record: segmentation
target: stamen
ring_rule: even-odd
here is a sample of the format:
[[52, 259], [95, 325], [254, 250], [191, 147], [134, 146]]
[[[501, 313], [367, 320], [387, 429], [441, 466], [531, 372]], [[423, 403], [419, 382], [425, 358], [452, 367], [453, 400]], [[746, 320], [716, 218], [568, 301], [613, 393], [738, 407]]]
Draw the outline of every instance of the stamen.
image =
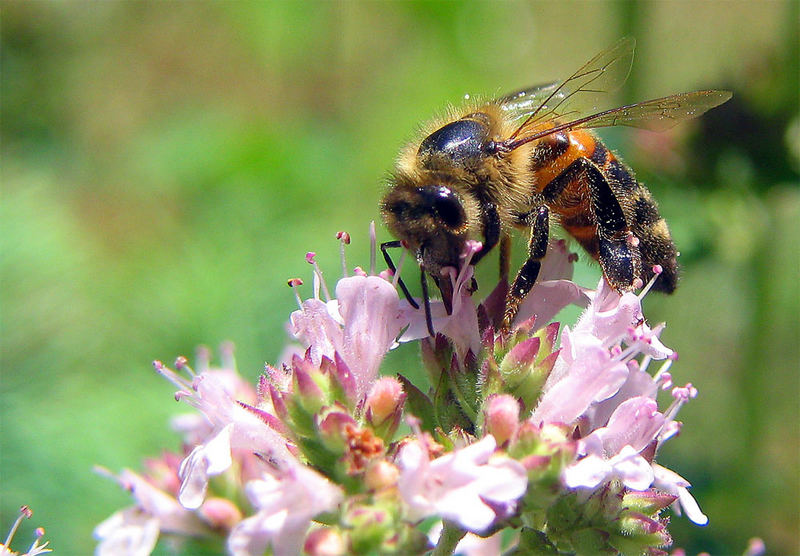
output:
[[402, 249], [399, 260], [396, 266], [396, 271], [393, 276], [392, 283], [395, 288], [398, 286], [398, 282], [401, 274], [403, 263], [405, 259], [407, 251]]
[[653, 286], [656, 280], [663, 271], [662, 265], [654, 265], [652, 268], [653, 276], [639, 294], [638, 296], [641, 301], [650, 290]]
[[354, 268], [354, 274], [357, 276], [367, 277], [367, 273], [359, 266], [358, 266]]
[[645, 356], [644, 356], [639, 366], [640, 370], [642, 371], [646, 371], [649, 365], [652, 360], [652, 356], [647, 355]]
[[10, 546], [12, 540], [19, 526], [23, 519], [31, 518], [32, 512], [28, 506], [22, 506], [20, 509], [20, 514], [13, 525], [4, 543], [4, 548]]
[[319, 298], [320, 285], [327, 301], [332, 300], [321, 270], [315, 259], [316, 253], [314, 252], [308, 252], [306, 255], [306, 261], [313, 266], [314, 272], [314, 281], [313, 286], [315, 298]]
[[369, 232], [370, 236], [370, 275], [376, 275], [376, 251], [377, 247], [376, 232], [375, 222], [371, 220]]
[[345, 246], [350, 244], [350, 235], [346, 232], [340, 231], [336, 233], [336, 237], [340, 242], [340, 258], [341, 260], [343, 277], [347, 277], [348, 273], [345, 254]]
[[664, 413], [665, 421], [672, 421], [679, 410], [688, 400], [696, 397], [698, 393], [696, 388], [691, 383], [687, 383], [685, 387], [676, 387], [672, 389], [672, 394], [674, 401]]
[[664, 374], [668, 374], [667, 370], [668, 371], [672, 364], [673, 360], [668, 357], [664, 362], [659, 369], [655, 374], [653, 378], [656, 380], [660, 380]]
[[224, 341], [220, 346], [220, 358], [223, 368], [227, 369], [232, 370], [236, 369], [236, 364], [234, 355], [235, 349], [234, 343], [230, 341]]
[[[457, 271], [452, 273], [450, 277], [454, 287], [454, 293], [458, 285], [466, 281], [466, 275], [472, 259], [476, 253], [482, 250], [483, 245], [480, 241], [472, 240], [467, 240], [465, 243], [465, 248], [459, 256], [460, 258], [464, 259], [463, 263]], [[442, 273], [444, 276], [444, 268]]]
[[159, 360], [154, 360], [153, 365], [157, 373], [166, 379], [178, 388], [185, 391], [190, 394], [189, 390], [191, 390], [191, 383], [167, 367]]
[[292, 288], [298, 305], [299, 309], [302, 310], [302, 301], [299, 294], [298, 287], [303, 285], [303, 281], [299, 278], [294, 278], [287, 281], [288, 286]]
[[175, 361], [174, 365], [177, 371], [185, 370], [191, 377], [196, 377], [197, 375], [189, 364], [188, 359], [184, 356], [178, 356]]
[[210, 349], [206, 346], [202, 345], [196, 348], [196, 352], [195, 356], [196, 364], [199, 373], [203, 373], [209, 370], [210, 367], [211, 353]]

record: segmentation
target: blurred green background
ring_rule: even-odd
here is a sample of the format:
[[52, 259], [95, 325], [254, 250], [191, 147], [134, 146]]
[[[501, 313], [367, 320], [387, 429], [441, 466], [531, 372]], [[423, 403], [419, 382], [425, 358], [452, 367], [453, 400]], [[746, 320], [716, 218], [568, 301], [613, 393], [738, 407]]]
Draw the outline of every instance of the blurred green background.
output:
[[[22, 503], [36, 511], [23, 534], [42, 524], [58, 553], [89, 553], [93, 526], [129, 501], [126, 493], [91, 472], [92, 464], [139, 469], [141, 458], [178, 445], [167, 418], [186, 409], [172, 400], [173, 387], [155, 375], [149, 362], [192, 353], [196, 345], [235, 341], [240, 372], [254, 380], [265, 361], [275, 361], [286, 342], [285, 321], [296, 303], [284, 280], [311, 275], [303, 253], [313, 249], [331, 281], [339, 274], [337, 230], [350, 231], [349, 265], [368, 264], [367, 227], [377, 216], [382, 182], [400, 146], [419, 123], [467, 93], [492, 95], [565, 76], [625, 34], [639, 39], [633, 73], [619, 101], [630, 101], [701, 88], [730, 88], [735, 99], [702, 120], [663, 134], [611, 129], [601, 134], [633, 166], [659, 199], [682, 255], [683, 281], [674, 297], [647, 296], [645, 310], [651, 322], [667, 321], [664, 341], [682, 354], [673, 369], [676, 382], [693, 381], [701, 394], [683, 410], [683, 438], [667, 446], [660, 459], [694, 483], [693, 492], [712, 522], [703, 529], [674, 516], [674, 539], [689, 552], [740, 553], [751, 536], [761, 536], [773, 554], [799, 553], [799, 407], [800, 223], [798, 84], [798, 2], [717, 2], [290, 3], [2, 2], [2, 359], [0, 525], [9, 527]], [[391, 355], [386, 373], [416, 366], [414, 345]], [[576, 276], [583, 285], [594, 286], [600, 270], [584, 263]]]

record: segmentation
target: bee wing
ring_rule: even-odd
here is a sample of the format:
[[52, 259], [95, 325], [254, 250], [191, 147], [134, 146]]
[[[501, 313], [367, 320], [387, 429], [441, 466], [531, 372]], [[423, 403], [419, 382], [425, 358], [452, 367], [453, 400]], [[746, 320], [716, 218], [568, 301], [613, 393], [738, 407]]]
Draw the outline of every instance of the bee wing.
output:
[[519, 133], [515, 139], [504, 141], [501, 148], [507, 151], [526, 143], [557, 132], [585, 128], [593, 128], [624, 125], [659, 131], [669, 129], [682, 121], [698, 117], [707, 111], [729, 100], [733, 96], [730, 91], [709, 90], [678, 94], [615, 108], [566, 122], [552, 122], [545, 126], [529, 127]]
[[537, 123], [554, 120], [575, 119], [581, 115], [598, 111], [598, 107], [606, 95], [619, 89], [629, 76], [636, 40], [627, 36], [608, 49], [598, 54], [564, 81], [540, 85], [518, 91], [497, 100], [503, 111], [513, 119], [526, 119], [509, 139], [513, 139], [528, 129], [537, 127]]
[[700, 116], [709, 110], [729, 100], [732, 96], [731, 91], [711, 90], [677, 94], [641, 102], [608, 110], [567, 123], [561, 129], [595, 128], [613, 126], [628, 126], [660, 131], [668, 129], [685, 120], [692, 119]]

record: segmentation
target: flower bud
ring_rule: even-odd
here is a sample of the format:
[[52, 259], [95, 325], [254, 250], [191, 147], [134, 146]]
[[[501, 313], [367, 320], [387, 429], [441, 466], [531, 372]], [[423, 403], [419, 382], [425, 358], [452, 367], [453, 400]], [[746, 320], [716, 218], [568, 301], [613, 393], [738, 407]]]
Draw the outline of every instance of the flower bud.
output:
[[367, 408], [373, 422], [379, 423], [392, 416], [403, 402], [405, 398], [401, 383], [396, 379], [392, 377], [383, 377], [375, 382], [367, 397]]
[[665, 508], [677, 500], [677, 496], [653, 489], [642, 491], [629, 491], [624, 494], [623, 499], [623, 505], [632, 511], [641, 513], [647, 515], [653, 514]]
[[347, 550], [346, 542], [338, 531], [326, 527], [318, 529], [310, 533], [307, 537], [304, 546], [304, 551], [311, 556], [339, 556], [345, 554]]
[[511, 439], [515, 436], [519, 426], [519, 420], [520, 406], [518, 401], [513, 396], [506, 394], [493, 394], [487, 398], [485, 410], [485, 429], [487, 433], [492, 434], [499, 445], [502, 445]]
[[215, 497], [206, 499], [203, 503], [199, 511], [208, 523], [213, 527], [228, 530], [241, 521], [243, 516], [238, 507], [234, 505], [232, 501], [222, 498]]
[[389, 441], [399, 425], [406, 396], [399, 380], [392, 377], [382, 377], [374, 383], [366, 399], [366, 420], [373, 428], [376, 434]]
[[364, 478], [365, 485], [372, 491], [379, 491], [395, 486], [399, 475], [399, 469], [394, 465], [385, 460], [380, 460], [369, 465], [365, 473]]

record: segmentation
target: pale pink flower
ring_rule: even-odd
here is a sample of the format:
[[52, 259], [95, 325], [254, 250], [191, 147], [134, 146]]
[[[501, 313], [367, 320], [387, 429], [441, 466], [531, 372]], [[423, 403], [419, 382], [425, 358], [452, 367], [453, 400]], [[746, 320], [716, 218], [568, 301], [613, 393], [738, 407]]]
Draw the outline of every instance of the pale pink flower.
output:
[[310, 299], [303, 302], [300, 310], [293, 312], [290, 318], [290, 332], [309, 350], [312, 362], [319, 365], [323, 356], [334, 360], [334, 353], [338, 352], [355, 377], [357, 396], [363, 395], [377, 376], [380, 363], [388, 350], [395, 344], [396, 337], [407, 323], [396, 289], [391, 283], [381, 277], [358, 275], [341, 279], [336, 286], [336, 298], [326, 304], [318, 299]]
[[[594, 417], [593, 426], [602, 426], [606, 423], [597, 417], [608, 417], [629, 395], [654, 395], [657, 389], [654, 381], [644, 376], [633, 358], [643, 353], [647, 358], [662, 359], [674, 356], [672, 350], [663, 346], [657, 337], [663, 327], [651, 330], [643, 319], [640, 298], [629, 291], [621, 295], [611, 289], [603, 277], [597, 290], [589, 293], [592, 301], [573, 329], [565, 327], [562, 333], [560, 354], [545, 386], [543, 395], [531, 418], [536, 423], [560, 423], [571, 424], [580, 416]], [[625, 387], [625, 396], [616, 395]]]
[[635, 490], [645, 490], [651, 486], [654, 476], [649, 462], [639, 454], [657, 438], [664, 424], [664, 416], [657, 411], [656, 401], [646, 397], [635, 397], [619, 405], [611, 417], [607, 426], [597, 429], [578, 442], [578, 454], [584, 457], [564, 470], [563, 475], [565, 485], [570, 488], [584, 487], [592, 489], [609, 480], [616, 478], [628, 487]]
[[400, 309], [400, 300], [394, 285], [378, 276], [356, 276], [340, 280], [336, 287], [336, 294], [339, 305], [339, 311], [344, 321], [340, 354], [355, 376], [358, 396], [364, 394], [378, 375], [379, 366], [385, 355], [394, 344], [396, 338], [406, 323]]
[[484, 531], [495, 521], [499, 514], [504, 517], [513, 510], [517, 500], [525, 493], [527, 486], [527, 476], [525, 468], [518, 462], [502, 455], [494, 456], [496, 441], [490, 434], [481, 440], [431, 461], [426, 446], [418, 440], [411, 441], [404, 445], [397, 457], [397, 462], [401, 470], [398, 487], [401, 497], [408, 506], [411, 519], [417, 519], [432, 515], [454, 522], [466, 530], [479, 533]]
[[209, 533], [209, 529], [197, 515], [183, 507], [175, 498], [155, 487], [139, 475], [129, 470], [124, 470], [116, 477], [106, 472], [103, 472], [116, 480], [133, 495], [136, 505], [117, 512], [101, 523], [94, 529], [94, 536], [100, 541], [95, 553], [101, 556], [132, 555], [148, 555], [155, 546], [160, 532], [167, 533], [189, 535], [200, 535]]
[[[617, 392], [628, 376], [628, 369], [625, 363], [612, 357], [607, 349], [599, 345], [599, 341], [595, 341], [593, 346], [587, 340], [582, 347], [580, 356], [570, 362], [562, 379], [549, 387], [542, 396], [530, 419], [537, 425], [558, 423], [571, 424], [586, 411], [593, 402], [599, 402], [609, 398]], [[567, 327], [562, 334], [562, 352], [569, 349], [569, 331]]]
[[181, 464], [179, 475], [182, 481], [179, 499], [185, 507], [195, 509], [201, 505], [205, 497], [209, 476], [220, 474], [229, 468], [233, 461], [232, 450], [243, 450], [247, 453], [256, 453], [276, 461], [285, 461], [291, 457], [287, 448], [287, 439], [270, 427], [261, 419], [241, 405], [240, 401], [234, 398], [234, 391], [230, 391], [231, 382], [226, 375], [210, 371], [196, 376], [190, 383], [158, 362], [155, 367], [163, 375], [182, 389], [175, 396], [186, 401], [203, 413], [210, 427], [210, 433], [192, 451]]
[[571, 280], [577, 255], [568, 251], [566, 240], [550, 241], [550, 243], [535, 284], [520, 306], [514, 323], [523, 323], [535, 315], [536, 319], [534, 330], [538, 329], [548, 324], [562, 308], [572, 304], [584, 306], [590, 301], [585, 289], [578, 286]]
[[561, 475], [567, 488], [586, 488], [593, 489], [606, 482], [613, 479], [618, 479], [626, 486], [634, 490], [644, 490], [650, 487], [653, 481], [653, 471], [648, 461], [638, 454], [633, 447], [625, 445], [620, 452], [609, 458], [591, 454], [566, 468]]
[[[469, 265], [473, 257], [482, 247], [481, 242], [467, 240], [459, 269], [447, 266], [443, 271], [441, 280], [449, 280], [452, 288], [451, 314], [448, 314], [444, 302], [440, 300], [430, 300], [431, 317], [434, 332], [444, 334], [452, 341], [460, 358], [464, 358], [469, 350], [476, 355], [481, 348], [481, 341], [476, 308], [471, 296], [470, 287], [475, 270]], [[410, 324], [399, 339], [401, 343], [429, 337], [423, 303], [421, 299], [417, 301], [421, 309], [415, 309], [409, 305], [404, 306]]]
[[655, 475], [654, 486], [670, 494], [677, 496], [678, 500], [673, 503], [672, 508], [678, 515], [681, 515], [681, 510], [685, 511], [687, 517], [693, 522], [698, 525], [704, 526], [709, 522], [708, 517], [703, 513], [693, 496], [689, 493], [688, 489], [691, 485], [688, 481], [676, 473], [657, 464], [653, 464], [653, 470]]
[[[488, 537], [481, 537], [472, 533], [467, 533], [458, 543], [453, 554], [459, 556], [496, 556], [502, 553], [503, 537], [502, 531]], [[428, 531], [428, 537], [432, 544], [436, 545], [439, 540], [443, 526], [442, 522], [438, 522]]]
[[255, 515], [245, 519], [235, 526], [228, 539], [228, 550], [235, 556], [262, 555], [269, 545], [276, 556], [291, 556], [301, 552], [305, 535], [313, 517], [320, 513], [334, 510], [343, 497], [341, 489], [307, 466], [295, 462], [277, 477], [265, 473], [262, 479], [250, 481], [245, 487], [246, 494], [257, 511]]

